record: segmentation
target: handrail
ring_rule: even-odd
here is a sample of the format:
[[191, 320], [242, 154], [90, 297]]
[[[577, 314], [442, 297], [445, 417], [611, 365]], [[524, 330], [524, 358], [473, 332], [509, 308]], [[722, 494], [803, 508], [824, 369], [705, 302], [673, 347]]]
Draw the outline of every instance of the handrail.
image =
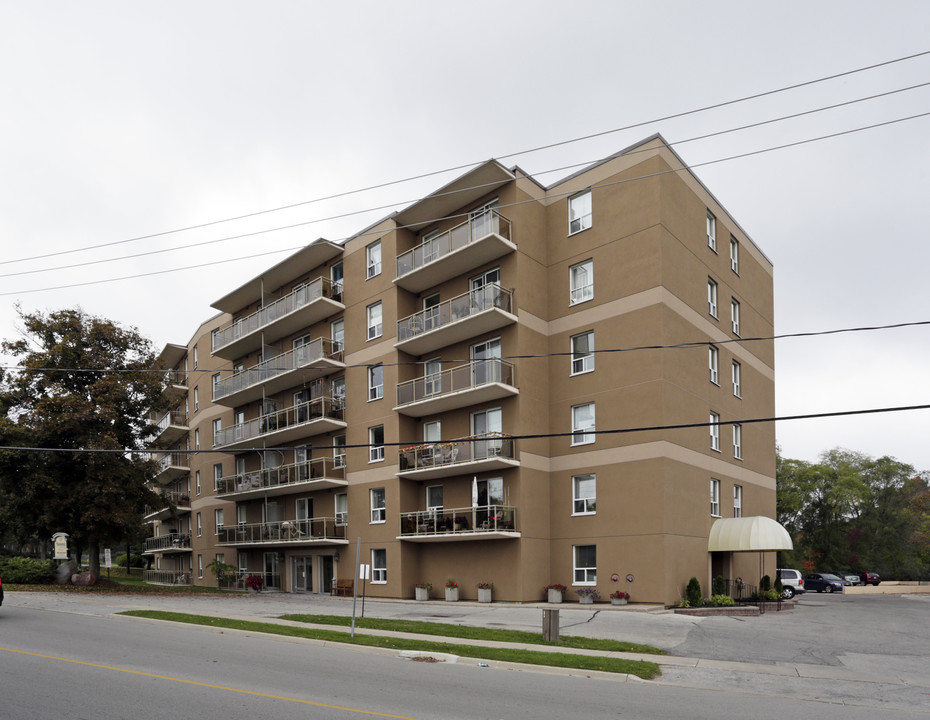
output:
[[499, 458], [515, 459], [515, 441], [509, 436], [493, 432], [466, 437], [441, 443], [424, 443], [411, 448], [400, 449], [399, 460], [401, 472], [448, 466], [501, 457]]
[[171, 426], [187, 427], [188, 423], [188, 415], [181, 411], [173, 410], [166, 413], [157, 421], [156, 426], [158, 430], [158, 433], [162, 433]]
[[397, 278], [401, 277], [464, 247], [492, 234], [496, 234], [507, 240], [511, 239], [511, 222], [495, 210], [489, 208], [445, 232], [429, 237], [414, 248], [397, 256], [396, 263]]
[[182, 451], [174, 452], [158, 453], [156, 459], [159, 465], [159, 472], [163, 472], [172, 467], [188, 467], [188, 457], [189, 453]]
[[242, 337], [260, 329], [322, 297], [327, 297], [341, 303], [342, 283], [332, 283], [328, 278], [320, 277], [295, 289], [283, 297], [242, 318], [237, 318], [229, 325], [214, 331], [212, 337], [212, 348], [214, 352]]
[[325, 396], [316, 398], [276, 412], [262, 415], [257, 418], [218, 431], [215, 436], [214, 447], [221, 447], [232, 443], [261, 437], [291, 427], [310, 423], [322, 419], [342, 421], [344, 416], [344, 399]]
[[508, 505], [486, 505], [482, 506], [457, 508], [436, 508], [423, 511], [400, 513], [401, 527], [401, 535], [408, 536], [447, 533], [512, 531], [516, 530], [516, 507]]
[[242, 524], [231, 526], [222, 526], [217, 529], [218, 543], [233, 544], [246, 544], [272, 542], [282, 542], [308, 540], [345, 539], [345, 525], [337, 525], [335, 517], [317, 517], [305, 519], [260, 523]]
[[218, 478], [215, 485], [215, 494], [220, 495], [291, 485], [325, 478], [345, 479], [345, 465], [337, 466], [332, 458], [321, 457], [305, 461]]
[[159, 536], [146, 539], [144, 543], [144, 551], [149, 552], [169, 549], [186, 548], [191, 548], [191, 538], [190, 534], [168, 534], [170, 535]]
[[512, 292], [494, 283], [489, 283], [427, 309], [416, 313], [398, 321], [397, 340], [401, 342], [495, 307], [509, 313], [512, 305]]
[[515, 369], [512, 364], [499, 358], [488, 358], [471, 361], [462, 365], [401, 383], [397, 384], [397, 405], [400, 406], [430, 398], [475, 388], [492, 383], [501, 383], [513, 386]]

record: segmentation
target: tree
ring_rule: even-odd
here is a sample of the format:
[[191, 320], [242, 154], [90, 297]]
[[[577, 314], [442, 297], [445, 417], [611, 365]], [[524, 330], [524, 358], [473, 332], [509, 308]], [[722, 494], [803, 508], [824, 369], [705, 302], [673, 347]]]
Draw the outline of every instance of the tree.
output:
[[162, 407], [162, 374], [153, 371], [155, 359], [150, 342], [134, 328], [127, 329], [76, 308], [44, 313], [19, 313], [23, 326], [23, 339], [2, 342], [3, 351], [17, 359], [21, 368], [0, 379], [0, 436], [3, 445], [43, 449], [0, 451], [0, 505], [18, 519], [13, 529], [21, 542], [33, 537], [44, 540], [57, 530], [70, 533], [75, 552], [86, 546], [93, 572], [99, 573], [99, 551], [102, 544], [116, 542], [138, 528], [146, 505], [157, 505], [157, 496], [146, 484], [154, 477], [154, 464], [142, 450], [155, 429], [147, 419], [149, 410]]

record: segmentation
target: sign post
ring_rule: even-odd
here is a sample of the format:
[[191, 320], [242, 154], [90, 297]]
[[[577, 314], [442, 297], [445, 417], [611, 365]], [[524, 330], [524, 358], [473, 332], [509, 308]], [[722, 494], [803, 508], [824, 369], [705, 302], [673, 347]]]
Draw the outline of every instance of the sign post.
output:
[[110, 548], [104, 548], [104, 556], [105, 566], [107, 569], [107, 574], [108, 580], [110, 577], [110, 569], [112, 565], [112, 557]]
[[362, 608], [360, 617], [364, 618], [366, 582], [370, 576], [370, 564], [361, 564], [359, 575], [363, 582], [362, 589]]

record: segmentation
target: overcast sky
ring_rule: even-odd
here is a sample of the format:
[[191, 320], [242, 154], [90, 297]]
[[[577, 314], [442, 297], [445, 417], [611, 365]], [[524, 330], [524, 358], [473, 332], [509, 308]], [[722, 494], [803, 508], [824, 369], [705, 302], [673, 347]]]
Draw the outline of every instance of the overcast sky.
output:
[[[930, 50], [930, 2], [578, 2], [229, 2], [0, 2], [0, 338], [16, 337], [16, 301], [28, 312], [81, 305], [86, 311], [137, 327], [157, 345], [186, 343], [214, 300], [315, 237], [340, 240], [461, 173], [448, 174], [208, 227], [26, 262], [10, 261], [146, 236], [292, 204], [498, 156], [550, 184], [575, 169], [546, 172], [599, 159], [656, 132], [663, 134], [775, 264], [776, 333], [791, 333], [928, 321], [930, 116], [724, 162], [703, 163], [930, 112], [930, 86], [691, 143], [687, 139], [930, 82], [930, 55], [672, 120], [661, 118]], [[777, 414], [786, 415], [930, 404], [930, 325], [776, 341]], [[930, 410], [778, 423], [777, 436], [785, 456], [814, 461], [823, 450], [840, 446], [930, 469]], [[105, 280], [272, 252], [262, 257], [114, 282]], [[519, 156], [513, 152], [642, 123], [635, 128]], [[218, 240], [213, 244], [112, 262], [107, 259]], [[236, 239], [228, 238], [300, 223], [297, 227]]]

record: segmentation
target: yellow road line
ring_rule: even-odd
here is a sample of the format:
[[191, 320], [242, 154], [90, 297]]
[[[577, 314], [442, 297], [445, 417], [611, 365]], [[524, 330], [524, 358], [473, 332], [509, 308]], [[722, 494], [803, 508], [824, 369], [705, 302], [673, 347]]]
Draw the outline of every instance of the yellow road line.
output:
[[421, 720], [416, 718], [331, 704], [272, 694], [246, 690], [225, 686], [189, 680], [83, 661], [65, 658], [33, 652], [0, 647], [0, 651], [75, 664], [129, 674], [219, 690], [291, 702], [325, 708], [400, 720]]

